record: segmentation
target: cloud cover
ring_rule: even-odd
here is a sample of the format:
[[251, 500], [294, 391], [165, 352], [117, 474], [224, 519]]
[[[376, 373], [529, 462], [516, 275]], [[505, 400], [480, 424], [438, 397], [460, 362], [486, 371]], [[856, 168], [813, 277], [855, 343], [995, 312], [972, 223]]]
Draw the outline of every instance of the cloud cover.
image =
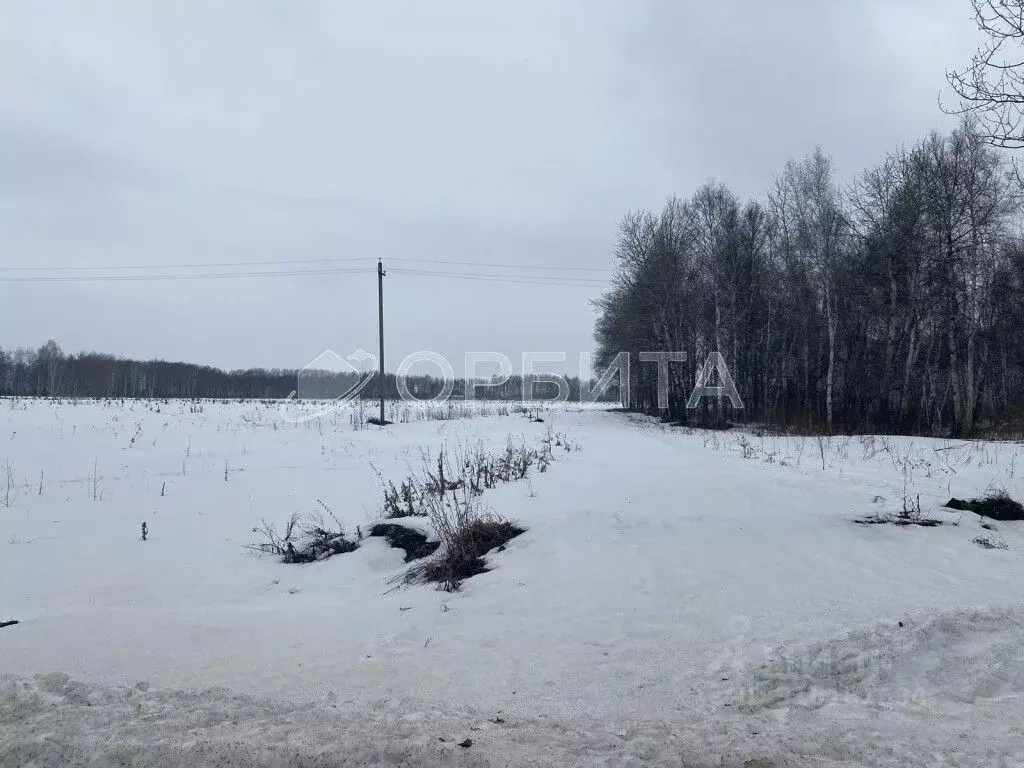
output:
[[[823, 145], [847, 179], [886, 151], [950, 123], [936, 106], [945, 68], [965, 62], [977, 41], [967, 0], [725, 2], [538, 0], [498, 3], [463, 0], [352, 2], [217, 2], [53, 4], [11, 0], [0, 7], [0, 245], [2, 277], [58, 274], [8, 268], [125, 265], [136, 270], [74, 274], [143, 274], [158, 265], [337, 259], [366, 261], [251, 268], [256, 271], [366, 268], [358, 273], [220, 280], [0, 282], [0, 346], [33, 345], [53, 336], [69, 351], [95, 349], [133, 356], [191, 360], [227, 366], [299, 366], [324, 350], [376, 349], [376, 284], [372, 260], [384, 258], [389, 368], [411, 351], [430, 348], [459, 362], [466, 351], [565, 351], [571, 361], [590, 347], [596, 285], [546, 285], [461, 279], [452, 273], [543, 275], [578, 282], [606, 277], [618, 218], [630, 208], [655, 207], [715, 176], [745, 196], [759, 196], [787, 159]], [[571, 271], [480, 269], [435, 261], [547, 265]], [[416, 268], [446, 272], [445, 276], [414, 275]]]

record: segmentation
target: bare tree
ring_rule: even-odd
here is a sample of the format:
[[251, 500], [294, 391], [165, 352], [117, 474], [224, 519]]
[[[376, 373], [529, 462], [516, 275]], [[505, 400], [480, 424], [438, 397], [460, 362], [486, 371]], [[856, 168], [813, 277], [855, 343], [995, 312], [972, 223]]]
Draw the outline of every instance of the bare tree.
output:
[[966, 69], [947, 71], [947, 80], [959, 100], [958, 107], [943, 106], [944, 111], [954, 114], [971, 114], [978, 120], [980, 133], [986, 141], [1000, 147], [1013, 149], [1024, 148], [1024, 0], [972, 0], [976, 25], [989, 38], [974, 55]]
[[782, 223], [783, 245], [789, 258], [806, 270], [812, 281], [825, 316], [828, 342], [828, 363], [825, 386], [826, 423], [829, 429], [833, 427], [836, 368], [836, 337], [838, 326], [837, 274], [840, 257], [848, 231], [847, 217], [842, 210], [840, 194], [833, 180], [831, 160], [819, 148], [801, 162], [789, 161], [770, 198], [777, 215]]

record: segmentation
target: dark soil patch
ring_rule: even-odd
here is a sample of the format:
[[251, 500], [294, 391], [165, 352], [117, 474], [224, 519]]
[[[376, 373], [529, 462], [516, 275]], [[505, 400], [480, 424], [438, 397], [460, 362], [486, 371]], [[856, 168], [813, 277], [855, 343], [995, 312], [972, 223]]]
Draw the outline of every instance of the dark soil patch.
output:
[[499, 520], [477, 520], [468, 524], [458, 531], [455, 539], [438, 560], [426, 564], [423, 570], [423, 577], [428, 581], [437, 582], [449, 591], [457, 591], [463, 580], [489, 571], [484, 556], [493, 549], [503, 549], [507, 542], [525, 532], [525, 529], [507, 521]]
[[16, 625], [20, 623], [18, 620], [11, 620], [0, 622], [0, 629]]
[[390, 546], [404, 550], [406, 563], [427, 557], [435, 553], [439, 547], [441, 543], [428, 541], [426, 536], [418, 531], [398, 524], [386, 523], [377, 523], [370, 531], [370, 537], [384, 537]]
[[973, 512], [981, 516], [1001, 521], [1007, 521], [1024, 520], [1024, 506], [1004, 493], [996, 493], [980, 499], [965, 500], [953, 498], [944, 506], [950, 509]]
[[916, 526], [919, 527], [937, 527], [943, 525], [942, 521], [933, 518], [919, 517], [907, 517], [896, 515], [876, 515], [868, 517], [855, 519], [854, 522], [861, 525], [894, 525], [898, 527]]
[[942, 526], [943, 522], [939, 520], [931, 518], [910, 519], [896, 517], [891, 523], [898, 526], [936, 527]]

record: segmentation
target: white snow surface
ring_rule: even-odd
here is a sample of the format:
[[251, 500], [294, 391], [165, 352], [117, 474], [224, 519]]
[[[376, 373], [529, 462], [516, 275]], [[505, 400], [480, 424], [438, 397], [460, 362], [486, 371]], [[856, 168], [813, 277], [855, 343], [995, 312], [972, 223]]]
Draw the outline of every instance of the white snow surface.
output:
[[[673, 766], [1024, 765], [1024, 523], [1000, 523], [986, 532], [975, 515], [940, 509], [949, 496], [975, 496], [998, 487], [1024, 499], [1024, 446], [1012, 443], [902, 438], [760, 438], [744, 432], [688, 432], [602, 409], [548, 409], [537, 424], [517, 414], [355, 429], [346, 411], [295, 425], [270, 404], [171, 401], [79, 402], [0, 400], [0, 619], [22, 622], [0, 630], [0, 765], [327, 766]], [[535, 443], [551, 428], [579, 444], [540, 474], [484, 493], [490, 511], [521, 523], [528, 531], [488, 558], [491, 569], [451, 595], [421, 584], [392, 589], [405, 567], [401, 552], [374, 538], [352, 553], [309, 565], [285, 565], [245, 549], [262, 518], [281, 526], [293, 512], [316, 512], [324, 503], [354, 532], [378, 519], [382, 495], [377, 473], [398, 482], [431, 451], [503, 446], [510, 435]], [[896, 511], [919, 498], [924, 512], [948, 523], [934, 528], [856, 525], [854, 518]], [[984, 533], [1009, 548], [985, 550], [971, 541]]]

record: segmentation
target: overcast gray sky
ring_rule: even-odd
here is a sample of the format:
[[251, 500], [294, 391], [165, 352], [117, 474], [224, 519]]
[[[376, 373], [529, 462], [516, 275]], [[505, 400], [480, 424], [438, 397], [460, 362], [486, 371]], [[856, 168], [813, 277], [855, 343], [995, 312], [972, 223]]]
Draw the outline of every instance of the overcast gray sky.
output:
[[[538, 285], [408, 274], [403, 269], [595, 279], [605, 278], [618, 220], [629, 208], [658, 207], [670, 194], [688, 195], [707, 178], [718, 178], [744, 196], [760, 196], [785, 162], [821, 144], [847, 179], [885, 152], [951, 123], [936, 107], [946, 68], [964, 63], [977, 43], [968, 0], [520, 0], [500, 3], [483, 0], [284, 0], [55, 3], [3, 0], [0, 15], [0, 267], [37, 267], [37, 272], [0, 272], [1, 277], [59, 275], [39, 267], [199, 264], [308, 259], [384, 258], [389, 369], [408, 352], [428, 348], [459, 361], [466, 350], [563, 351], [573, 360], [592, 347], [594, 285]], [[226, 366], [300, 366], [324, 350], [376, 349], [376, 280], [369, 261], [212, 269], [218, 272], [368, 268], [362, 273], [237, 279], [79, 282], [0, 282], [0, 346], [38, 345], [52, 336], [69, 352], [91, 349], [144, 358], [161, 357]], [[429, 263], [440, 261], [594, 268], [596, 272], [498, 269]]]

